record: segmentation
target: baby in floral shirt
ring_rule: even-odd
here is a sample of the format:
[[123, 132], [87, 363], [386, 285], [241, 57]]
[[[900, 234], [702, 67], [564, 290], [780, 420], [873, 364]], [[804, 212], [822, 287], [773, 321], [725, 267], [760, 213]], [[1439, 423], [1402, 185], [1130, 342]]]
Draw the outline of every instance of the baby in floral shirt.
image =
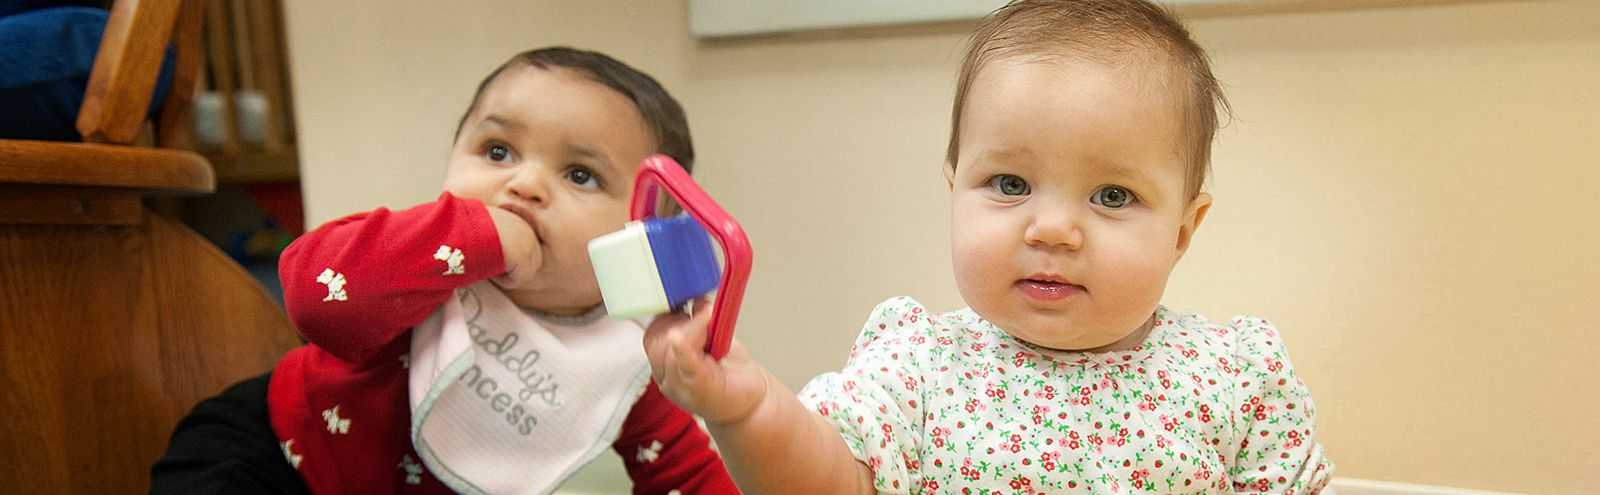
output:
[[755, 493], [1205, 493], [1228, 492], [1313, 493], [1324, 488], [1333, 469], [1316, 440], [1315, 411], [1309, 390], [1292, 369], [1281, 334], [1268, 321], [1244, 316], [1220, 323], [1160, 305], [1166, 282], [1213, 202], [1202, 189], [1223, 96], [1201, 48], [1169, 13], [1144, 0], [1019, 0], [987, 16], [974, 35], [960, 72], [945, 171], [951, 191], [953, 261], [957, 286], [970, 308], [936, 315], [912, 299], [893, 298], [874, 309], [842, 370], [817, 377], [796, 398], [737, 346], [720, 362], [701, 353], [708, 312], [659, 318], [644, 338], [655, 379], [669, 399], [704, 417], [741, 489]]

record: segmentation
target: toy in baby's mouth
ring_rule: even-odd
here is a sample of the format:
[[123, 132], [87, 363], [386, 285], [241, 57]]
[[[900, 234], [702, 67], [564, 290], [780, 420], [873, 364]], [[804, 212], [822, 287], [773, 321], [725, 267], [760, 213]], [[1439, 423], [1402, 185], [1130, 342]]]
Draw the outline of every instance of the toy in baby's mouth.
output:
[[[739, 224], [705, 193], [674, 160], [663, 155], [653, 155], [642, 163], [636, 176], [630, 211], [631, 221], [621, 230], [595, 238], [588, 245], [590, 257], [608, 314], [613, 318], [627, 319], [660, 314], [679, 309], [692, 300], [720, 287], [720, 291], [714, 299], [711, 320], [708, 326], [706, 352], [719, 360], [728, 350], [751, 265], [752, 254], [748, 240]], [[665, 218], [655, 218], [658, 191], [664, 187], [687, 213]], [[707, 231], [721, 244], [726, 270], [720, 273], [716, 257], [708, 240]]]

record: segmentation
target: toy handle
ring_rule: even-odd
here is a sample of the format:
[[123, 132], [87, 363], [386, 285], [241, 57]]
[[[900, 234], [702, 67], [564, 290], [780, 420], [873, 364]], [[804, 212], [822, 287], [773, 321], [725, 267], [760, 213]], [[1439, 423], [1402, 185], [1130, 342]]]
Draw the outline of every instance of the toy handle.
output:
[[749, 276], [753, 254], [748, 239], [741, 226], [692, 180], [678, 163], [665, 155], [657, 154], [644, 159], [636, 175], [635, 186], [631, 199], [630, 216], [631, 220], [640, 220], [654, 216], [659, 188], [664, 187], [673, 198], [717, 240], [723, 251], [725, 264], [707, 333], [706, 352], [719, 361], [728, 352], [743, 295]]

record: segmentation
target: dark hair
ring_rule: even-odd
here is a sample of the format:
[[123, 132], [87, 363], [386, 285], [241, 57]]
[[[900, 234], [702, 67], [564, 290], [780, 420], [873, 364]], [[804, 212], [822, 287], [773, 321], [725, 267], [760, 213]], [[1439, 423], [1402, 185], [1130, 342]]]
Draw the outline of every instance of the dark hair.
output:
[[469, 116], [476, 108], [485, 90], [502, 72], [513, 67], [534, 67], [542, 69], [557, 67], [572, 69], [584, 74], [629, 98], [639, 111], [657, 143], [657, 151], [673, 158], [687, 171], [692, 171], [694, 151], [684, 110], [681, 106], [654, 78], [607, 55], [598, 52], [557, 46], [530, 50], [517, 54], [498, 67], [480, 82], [470, 105], [462, 116], [455, 133], [458, 138]]
[[1153, 49], [1166, 57], [1155, 60], [1170, 63], [1187, 82], [1181, 103], [1185, 122], [1184, 133], [1190, 145], [1184, 150], [1190, 161], [1186, 184], [1189, 198], [1198, 194], [1209, 171], [1211, 143], [1219, 124], [1218, 113], [1230, 113], [1229, 104], [1212, 72], [1206, 54], [1177, 19], [1162, 7], [1146, 0], [1015, 0], [988, 15], [973, 34], [961, 67], [952, 114], [952, 125], [946, 159], [950, 167], [955, 167], [958, 156], [960, 123], [966, 96], [975, 77], [984, 64], [999, 57], [1023, 55], [1044, 56], [1073, 55], [1106, 58], [1141, 56]]

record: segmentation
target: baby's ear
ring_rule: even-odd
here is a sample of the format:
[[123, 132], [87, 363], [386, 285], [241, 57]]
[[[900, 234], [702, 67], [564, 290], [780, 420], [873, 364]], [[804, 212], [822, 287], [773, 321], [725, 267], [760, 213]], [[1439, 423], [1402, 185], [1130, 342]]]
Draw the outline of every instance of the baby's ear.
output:
[[1189, 204], [1184, 213], [1177, 242], [1177, 260], [1181, 258], [1190, 246], [1194, 234], [1204, 220], [1212, 203], [1212, 197], [1208, 193], [1200, 192]]

